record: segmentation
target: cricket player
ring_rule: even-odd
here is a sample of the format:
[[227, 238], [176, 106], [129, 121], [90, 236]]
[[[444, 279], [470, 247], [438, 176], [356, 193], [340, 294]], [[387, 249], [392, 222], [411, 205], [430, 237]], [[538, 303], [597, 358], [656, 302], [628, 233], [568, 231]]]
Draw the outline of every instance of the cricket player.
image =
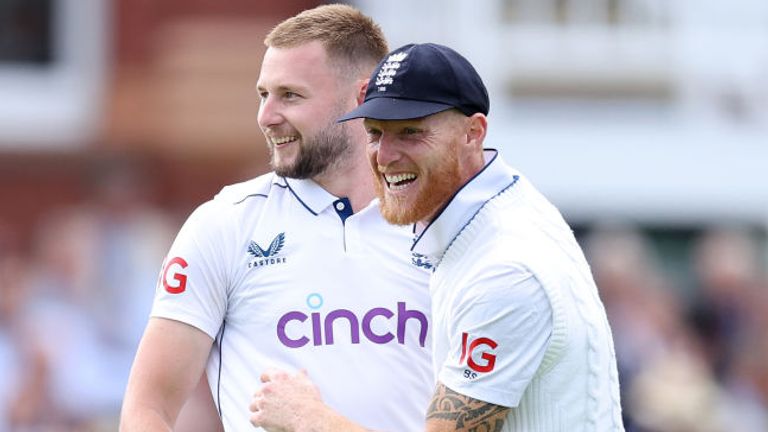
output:
[[422, 431], [432, 385], [428, 269], [415, 263], [408, 249], [414, 235], [410, 228], [389, 225], [371, 202], [375, 194], [366, 153], [366, 135], [360, 121], [338, 125], [337, 118], [362, 102], [369, 74], [388, 50], [379, 26], [351, 6], [331, 5], [308, 10], [279, 24], [265, 39], [267, 48], [256, 87], [261, 98], [258, 119], [270, 149], [274, 172], [223, 189], [215, 198], [196, 209], [179, 232], [163, 266], [152, 314], [133, 365], [121, 417], [121, 431], [171, 430], [183, 404], [205, 370], [225, 431], [251, 431], [249, 404], [253, 394], [262, 386], [261, 373], [269, 367], [306, 371], [314, 379], [325, 403], [345, 416], [375, 430]]
[[[417, 236], [409, 248], [431, 270], [430, 291], [432, 296], [434, 389], [425, 428], [429, 432], [466, 431], [540, 432], [623, 431], [617, 370], [611, 330], [588, 265], [568, 225], [554, 206], [544, 198], [522, 174], [508, 165], [497, 150], [483, 148], [488, 126], [489, 99], [485, 86], [473, 66], [453, 49], [437, 44], [408, 44], [390, 53], [377, 67], [369, 82], [364, 103], [341, 118], [341, 122], [363, 117], [369, 140], [368, 151], [382, 214], [391, 224], [411, 225]], [[262, 377], [267, 384], [253, 397], [251, 423], [291, 431], [364, 431], [350, 420], [324, 407], [312, 385], [313, 376], [271, 370]]]

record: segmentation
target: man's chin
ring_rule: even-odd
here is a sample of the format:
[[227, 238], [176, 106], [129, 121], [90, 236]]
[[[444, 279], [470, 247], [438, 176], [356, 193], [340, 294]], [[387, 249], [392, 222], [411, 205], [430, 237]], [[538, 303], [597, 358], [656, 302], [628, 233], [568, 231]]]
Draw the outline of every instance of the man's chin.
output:
[[287, 177], [291, 177], [291, 173], [295, 171], [294, 166], [286, 161], [282, 160], [276, 160], [273, 158], [270, 164], [273, 171], [280, 176]]
[[410, 222], [410, 219], [401, 217], [394, 215], [381, 212], [383, 217], [389, 224], [401, 226], [406, 226], [411, 224], [414, 222]]
[[385, 198], [384, 200], [380, 200], [380, 211], [384, 219], [389, 223], [395, 225], [409, 225], [418, 221], [418, 215], [405, 203], [400, 202], [394, 203], [392, 201]]

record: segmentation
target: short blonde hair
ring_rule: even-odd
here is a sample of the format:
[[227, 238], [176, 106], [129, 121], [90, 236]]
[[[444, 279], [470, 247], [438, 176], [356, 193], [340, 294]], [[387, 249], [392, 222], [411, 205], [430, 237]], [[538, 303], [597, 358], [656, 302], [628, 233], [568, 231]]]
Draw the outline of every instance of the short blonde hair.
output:
[[389, 51], [387, 42], [379, 25], [356, 8], [340, 4], [333, 4], [320, 6], [302, 12], [278, 24], [264, 39], [265, 46], [277, 48], [289, 48], [315, 41], [322, 43], [332, 63], [345, 72], [355, 75], [363, 74], [368, 75], [376, 65]]

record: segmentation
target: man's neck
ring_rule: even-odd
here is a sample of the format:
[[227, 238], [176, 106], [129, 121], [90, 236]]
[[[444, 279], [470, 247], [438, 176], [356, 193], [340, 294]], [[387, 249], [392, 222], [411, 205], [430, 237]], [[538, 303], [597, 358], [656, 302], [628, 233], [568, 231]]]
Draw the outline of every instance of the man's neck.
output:
[[345, 197], [349, 199], [355, 213], [367, 206], [373, 199], [375, 194], [372, 175], [366, 160], [347, 160], [346, 163], [334, 164], [325, 172], [312, 179], [331, 194], [338, 197]]

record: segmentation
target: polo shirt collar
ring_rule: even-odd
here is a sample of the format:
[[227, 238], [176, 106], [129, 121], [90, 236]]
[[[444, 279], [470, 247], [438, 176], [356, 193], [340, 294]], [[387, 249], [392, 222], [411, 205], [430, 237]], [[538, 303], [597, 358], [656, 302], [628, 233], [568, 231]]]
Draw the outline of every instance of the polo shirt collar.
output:
[[452, 241], [471, 220], [484, 204], [500, 192], [514, 184], [519, 176], [517, 172], [504, 162], [496, 149], [486, 149], [483, 154], [487, 165], [456, 192], [436, 218], [419, 233], [418, 227], [413, 228], [417, 236], [411, 249], [415, 254], [425, 256], [433, 265], [437, 264]]
[[274, 183], [283, 187], [287, 187], [290, 191], [304, 207], [314, 215], [317, 215], [321, 213], [339, 199], [339, 198], [331, 194], [314, 181], [310, 179], [298, 179], [275, 176]]

